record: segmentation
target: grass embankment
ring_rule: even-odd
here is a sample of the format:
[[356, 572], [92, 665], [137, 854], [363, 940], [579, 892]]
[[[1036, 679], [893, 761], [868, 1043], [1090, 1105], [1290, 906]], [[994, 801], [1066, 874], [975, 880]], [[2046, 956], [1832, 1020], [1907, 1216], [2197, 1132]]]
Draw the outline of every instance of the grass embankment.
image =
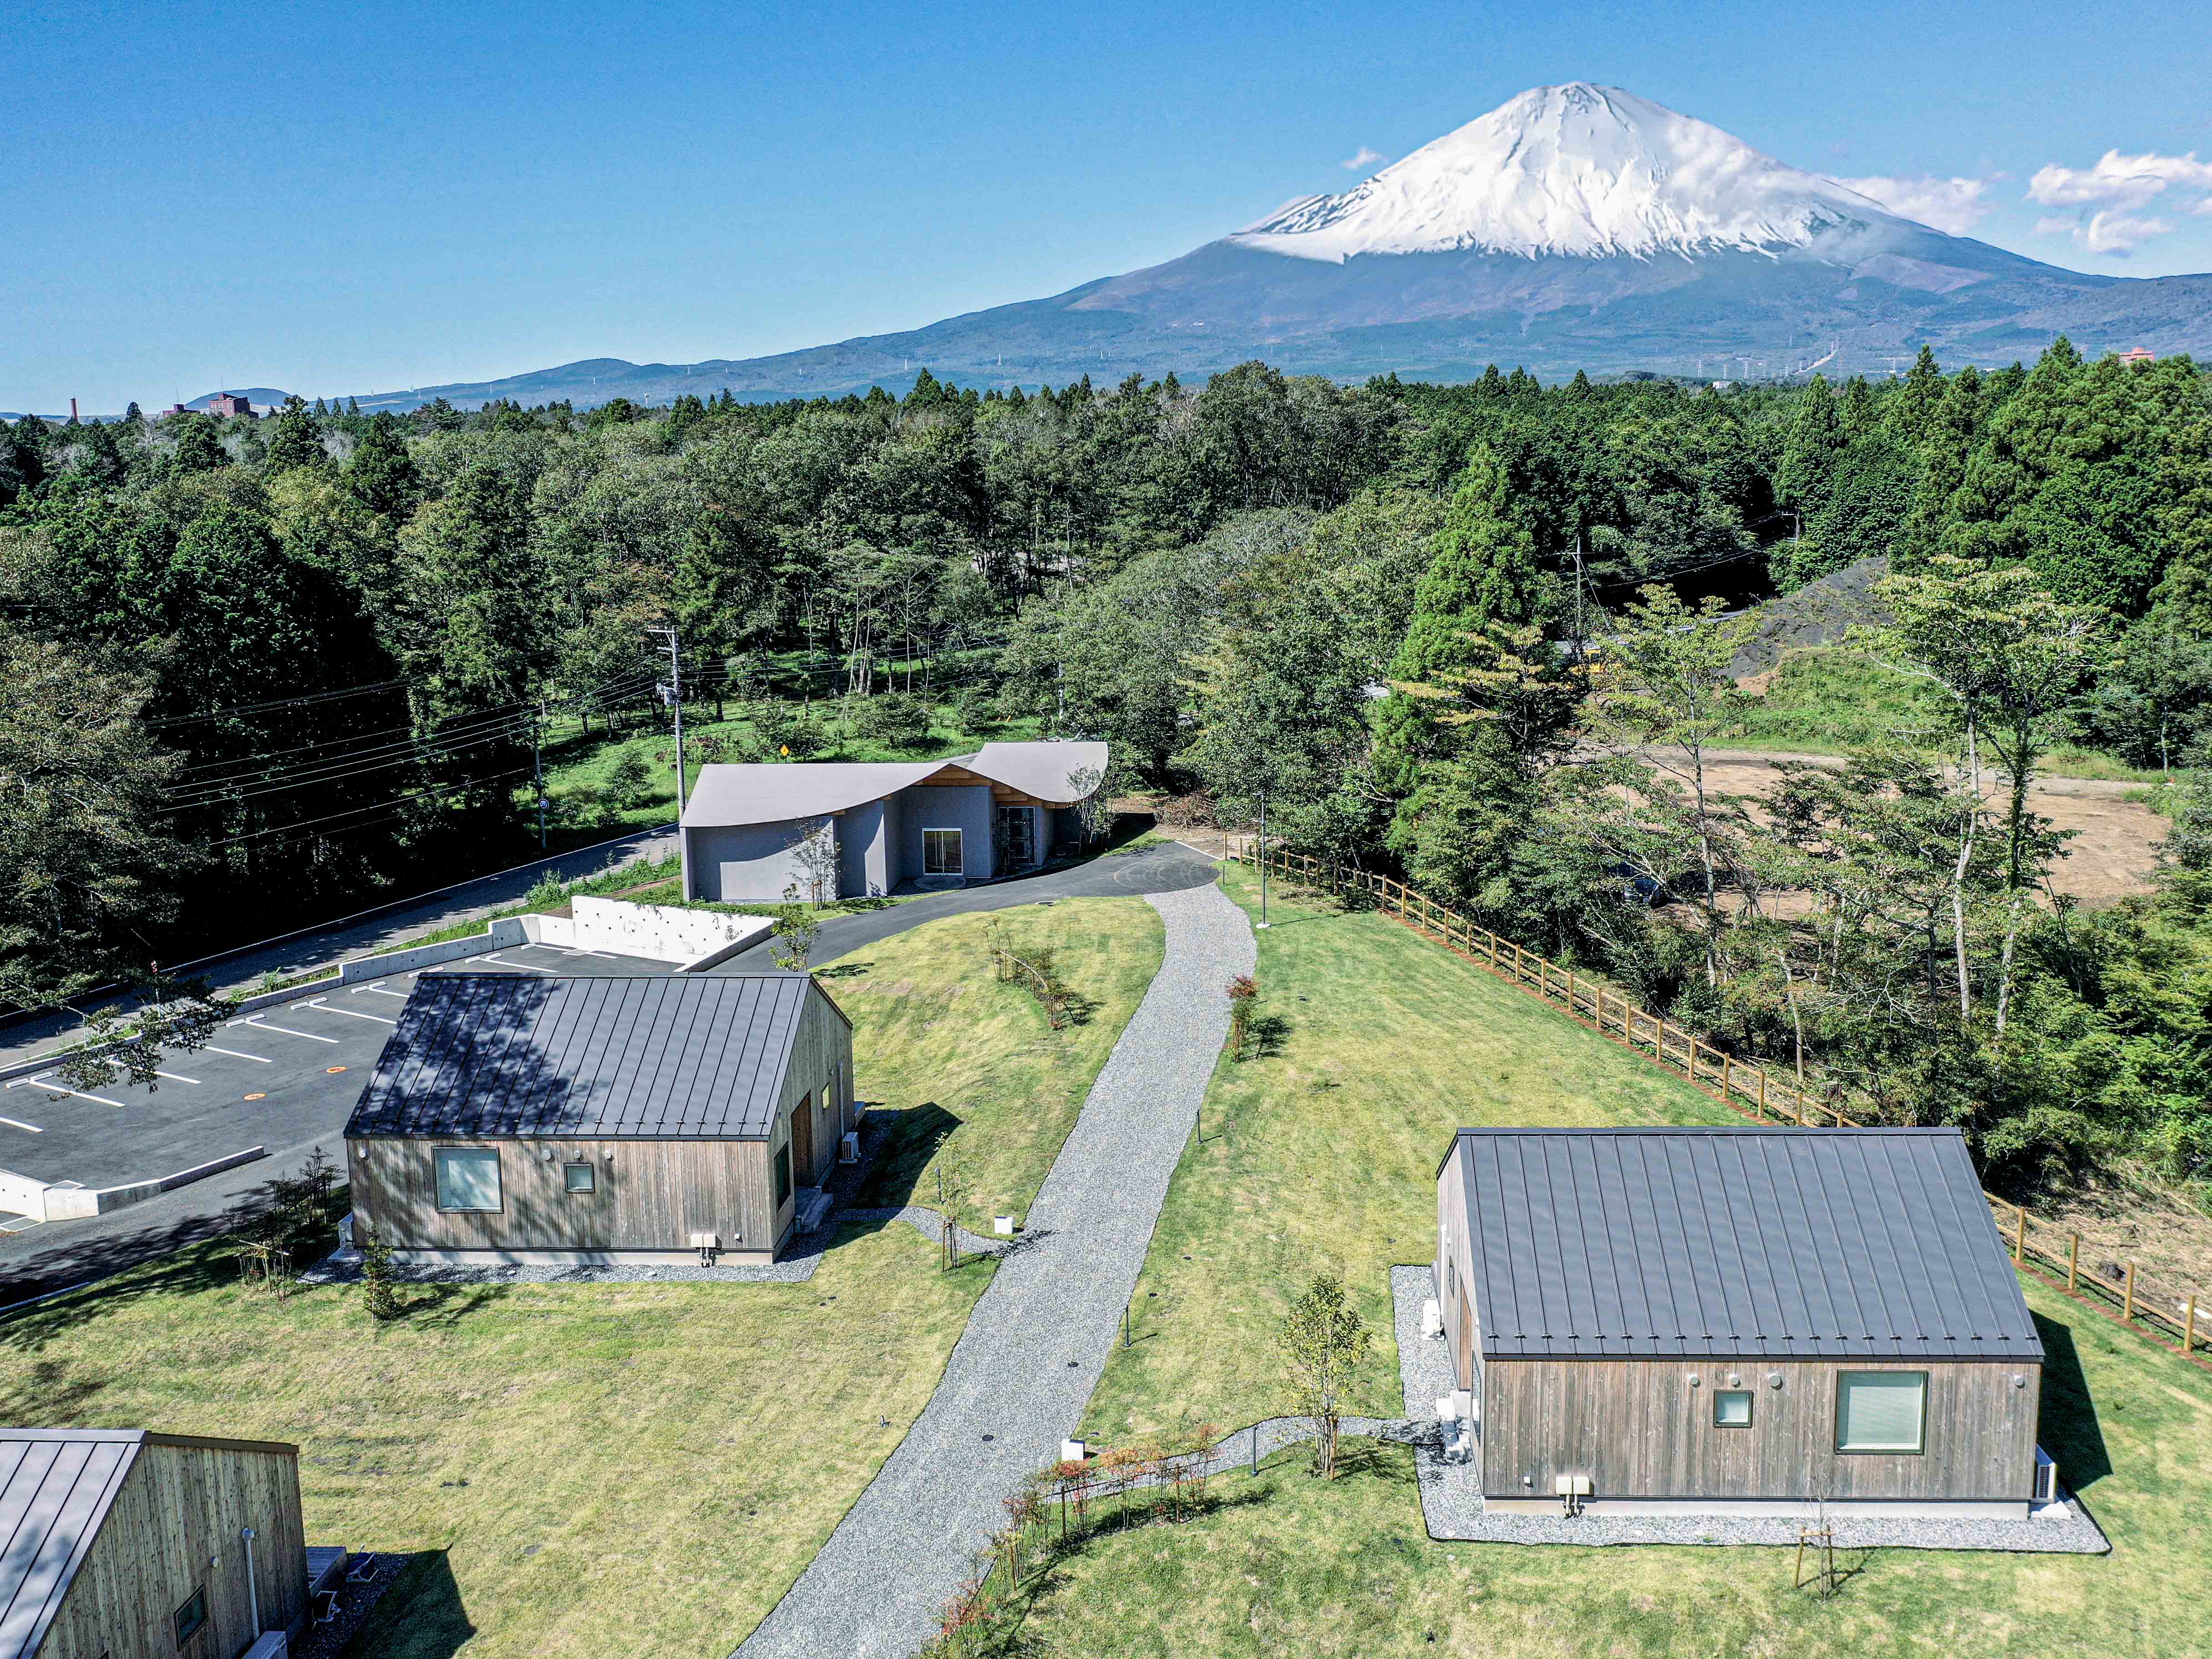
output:
[[[1215, 1485], [1216, 1510], [1195, 1522], [1099, 1536], [1040, 1577], [1018, 1647], [1054, 1656], [1480, 1654], [1486, 1656], [2088, 1652], [2181, 1656], [2212, 1653], [2201, 1567], [2212, 1547], [2212, 1378], [2033, 1279], [2026, 1286], [2048, 1348], [2040, 1437], [2115, 1542], [2109, 1559], [1846, 1551], [1844, 1594], [1832, 1603], [1792, 1589], [1790, 1553], [1782, 1550], [1544, 1549], [1433, 1542], [1427, 1538], [1408, 1455], [1370, 1448], [1353, 1474], [1330, 1486], [1307, 1476], [1303, 1452]], [[1271, 1055], [1220, 1066], [1207, 1102], [1207, 1138], [1179, 1167], [1137, 1296], [1137, 1343], [1114, 1354], [1087, 1417], [1087, 1432], [1103, 1440], [1192, 1417], [1230, 1426], [1282, 1408], [1270, 1339], [1286, 1298], [1316, 1266], [1341, 1270], [1382, 1338], [1353, 1408], [1395, 1416], [1401, 1408], [1387, 1299], [1387, 1267], [1429, 1254], [1433, 1170], [1455, 1126], [1471, 1123], [1741, 1122], [1731, 1113], [1379, 915], [1338, 913], [1279, 890], [1259, 951], [1264, 1012], [1288, 1019]], [[1228, 890], [1249, 907], [1247, 872], [1231, 866]]]
[[1308, 1476], [1302, 1454], [1214, 1484], [1219, 1507], [1197, 1522], [1100, 1536], [1036, 1580], [1021, 1650], [1068, 1659], [1182, 1655], [1484, 1656], [1484, 1659], [1565, 1659], [1565, 1656], [1832, 1656], [2075, 1653], [2183, 1658], [2212, 1652], [2203, 1566], [2212, 1549], [2212, 1378], [2033, 1281], [2027, 1291], [2049, 1350], [2041, 1435], [2114, 1543], [2108, 1558], [1891, 1551], [1839, 1551], [1845, 1582], [1833, 1601], [1792, 1588], [1793, 1553], [1786, 1549], [1558, 1548], [1435, 1542], [1426, 1537], [1409, 1454], [1395, 1448], [1371, 1451], [1333, 1486]]
[[[1340, 912], [1322, 899], [1273, 888], [1269, 929], [1259, 934], [1257, 1038], [1243, 1062], [1220, 1061], [1204, 1107], [1205, 1143], [1188, 1150], [1175, 1176], [1134, 1298], [1134, 1345], [1113, 1353], [1085, 1421], [1090, 1437], [1109, 1442], [1190, 1419], [1232, 1427], [1283, 1410], [1273, 1334], [1287, 1304], [1316, 1269], [1340, 1273], [1381, 1338], [1355, 1392], [1354, 1412], [1397, 1416], [1401, 1409], [1387, 1281], [1391, 1264], [1428, 1260], [1433, 1249], [1435, 1169], [1461, 1126], [1741, 1122], [1705, 1097], [1378, 914]], [[1243, 866], [1227, 866], [1224, 890], [1257, 915], [1256, 881]]]
[[[715, 1659], [746, 1635], [803, 1568], [921, 1408], [991, 1269], [981, 1261], [946, 1275], [927, 1239], [897, 1224], [842, 1233], [808, 1284], [416, 1286], [404, 1319], [376, 1326], [352, 1288], [313, 1287], [280, 1302], [240, 1290], [232, 1262], [214, 1246], [185, 1252], [0, 1322], [0, 1420], [28, 1424], [143, 1426], [298, 1443], [310, 1539], [418, 1558], [378, 1611], [355, 1659], [442, 1659], [457, 1650], [498, 1656], [665, 1655]], [[827, 981], [854, 1019], [856, 1078], [865, 1096], [915, 1108], [918, 1132], [945, 1106], [971, 1123], [980, 1216], [1012, 1194], [1026, 1201], [1161, 957], [1161, 927], [1150, 907], [1131, 900], [1080, 901], [1007, 913], [1014, 939], [1056, 945], [1063, 975], [1091, 1003], [1084, 1023], [1052, 1032], [1034, 1000], [992, 978], [981, 917], [954, 917], [873, 946]]]
[[[544, 779], [560, 844], [584, 844], [635, 830], [667, 825], [676, 817], [672, 732], [659, 727], [621, 735], [576, 732], [547, 746]], [[988, 741], [1021, 741], [1036, 736], [1037, 721], [995, 722], [975, 732], [961, 728], [949, 705], [940, 707], [925, 739], [899, 747], [853, 736], [834, 720], [836, 704], [814, 705], [823, 734], [820, 746], [793, 758], [812, 763], [850, 763], [939, 759], [975, 751]], [[685, 726], [689, 781], [696, 785], [699, 767], [719, 744], [735, 760], [759, 749], [751, 721], [735, 716], [714, 721], [703, 704], [686, 707]], [[609, 793], [614, 770], [625, 754], [635, 754], [647, 767], [647, 782], [635, 793], [617, 799]], [[516, 798], [535, 805], [526, 779]]]
[[[1139, 898], [1068, 900], [945, 919], [894, 937], [823, 969], [823, 983], [855, 1024], [855, 1073], [862, 1097], [897, 1114], [860, 1201], [864, 1205], [937, 1204], [937, 1173], [941, 1165], [957, 1176], [963, 1196], [951, 1206], [969, 1227], [988, 1233], [992, 1215], [1024, 1213], [1074, 1122], [1089, 1089], [1161, 963], [1164, 933], [1157, 913]], [[1077, 997], [1071, 1024], [1053, 1031], [1042, 1008], [1021, 985], [996, 981], [991, 952], [994, 929], [1022, 955], [1049, 945], [1058, 975]]]
[[896, 1226], [843, 1238], [806, 1285], [491, 1285], [413, 1289], [410, 1315], [388, 1327], [372, 1322], [354, 1288], [310, 1288], [280, 1302], [240, 1290], [230, 1263], [211, 1247], [186, 1252], [0, 1324], [0, 1417], [11, 1423], [133, 1426], [297, 1443], [309, 1540], [419, 1558], [377, 1610], [358, 1659], [445, 1659], [465, 1641], [471, 1656], [723, 1655], [767, 1613], [902, 1435], [933, 1389], [989, 1267], [940, 1273], [928, 1242]]
[[[1845, 647], [1807, 647], [1787, 653], [1750, 702], [1741, 722], [1718, 738], [1718, 744], [1751, 750], [1832, 754], [1881, 744], [1936, 747], [1949, 744], [1948, 697], [1930, 683], [1893, 671], [1864, 653]], [[2152, 782], [2161, 775], [2136, 769], [2100, 751], [2063, 744], [2052, 750], [2039, 769], [2050, 775]]]

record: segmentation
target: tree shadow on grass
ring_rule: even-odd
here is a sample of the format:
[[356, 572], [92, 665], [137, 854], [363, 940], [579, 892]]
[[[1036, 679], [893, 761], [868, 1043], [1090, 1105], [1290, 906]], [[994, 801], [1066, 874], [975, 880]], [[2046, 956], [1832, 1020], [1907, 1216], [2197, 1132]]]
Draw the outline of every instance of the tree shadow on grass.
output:
[[1282, 1054], [1292, 1026], [1290, 1020], [1282, 1015], [1268, 1013], [1252, 1016], [1247, 1026], [1248, 1058], [1272, 1058]]
[[477, 1631], [465, 1608], [445, 1550], [421, 1551], [398, 1571], [398, 1577], [372, 1608], [362, 1627], [343, 1650], [344, 1659], [448, 1659], [471, 1641]]
[[2077, 1493], [2112, 1471], [2093, 1398], [2079, 1360], [2071, 1328], [2037, 1314], [2033, 1319], [2045, 1351], [2039, 1407], [2039, 1441], [2057, 1464], [2063, 1484]]
[[811, 972], [815, 978], [832, 980], [855, 978], [866, 975], [872, 970], [873, 963], [867, 962], [841, 961], [832, 964], [811, 969]]
[[935, 1102], [902, 1109], [872, 1109], [868, 1120], [883, 1124], [881, 1137], [871, 1156], [870, 1170], [854, 1203], [863, 1207], [890, 1207], [912, 1203], [934, 1203], [935, 1193], [920, 1191], [917, 1185], [932, 1156], [963, 1121]]

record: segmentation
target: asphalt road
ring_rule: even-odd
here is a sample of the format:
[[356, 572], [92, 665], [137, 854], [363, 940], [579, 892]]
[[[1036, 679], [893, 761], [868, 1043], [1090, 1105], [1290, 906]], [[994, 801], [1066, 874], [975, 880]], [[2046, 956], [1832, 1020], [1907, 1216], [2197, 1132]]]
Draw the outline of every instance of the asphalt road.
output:
[[[94, 1218], [46, 1224], [0, 1212], [0, 1305], [88, 1279], [225, 1229], [237, 1204], [264, 1192], [272, 1176], [292, 1175], [315, 1146], [338, 1159], [343, 1127], [416, 976], [410, 972], [275, 1005], [228, 1023], [204, 1049], [165, 1058], [162, 1077], [149, 1087], [113, 1084], [81, 1091], [43, 1074], [12, 1080], [0, 1094], [0, 1166], [45, 1181], [99, 1188], [155, 1179], [259, 1145], [267, 1158]], [[422, 972], [591, 975], [667, 973], [671, 963], [526, 945]]]
[[[809, 961], [819, 967], [921, 924], [955, 915], [989, 911], [1070, 897], [1132, 896], [1181, 890], [1212, 884], [1216, 878], [1216, 861], [1178, 842], [1131, 852], [1109, 854], [1067, 866], [983, 886], [945, 890], [877, 909], [830, 918], [821, 926]], [[744, 973], [767, 971], [774, 967], [770, 945], [763, 942], [712, 971]]]
[[[341, 1163], [343, 1129], [415, 975], [398, 975], [268, 1007], [225, 1027], [205, 1049], [175, 1057], [155, 1087], [107, 1086], [73, 1093], [58, 1084], [16, 1079], [0, 1095], [0, 1167], [44, 1180], [101, 1188], [161, 1177], [259, 1145], [267, 1158], [93, 1219], [38, 1224], [0, 1212], [0, 1306], [109, 1273], [228, 1229], [240, 1205], [265, 1194], [271, 1176], [292, 1175], [316, 1146]], [[1075, 896], [1130, 896], [1193, 889], [1215, 880], [1214, 860], [1173, 842], [975, 888], [950, 890], [825, 921], [811, 958], [819, 967], [931, 920]], [[672, 964], [527, 945], [423, 972], [667, 973]], [[284, 947], [285, 961], [313, 964], [357, 951], [321, 936]], [[765, 945], [711, 969], [726, 974], [775, 970]], [[403, 931], [391, 917], [372, 925], [380, 943], [448, 915], [435, 908]], [[467, 896], [477, 909], [513, 899], [471, 890]]]
[[[550, 870], [563, 880], [577, 880], [613, 866], [673, 856], [677, 844], [672, 829], [647, 830], [472, 880], [321, 929], [230, 954], [204, 966], [188, 965], [186, 972], [207, 978], [216, 990], [252, 992], [270, 974], [285, 980], [460, 922], [476, 920], [517, 902]], [[70, 1040], [76, 1017], [44, 1016], [0, 1025], [0, 1066], [10, 1065]], [[6, 1152], [0, 1146], [0, 1167], [8, 1167]]]

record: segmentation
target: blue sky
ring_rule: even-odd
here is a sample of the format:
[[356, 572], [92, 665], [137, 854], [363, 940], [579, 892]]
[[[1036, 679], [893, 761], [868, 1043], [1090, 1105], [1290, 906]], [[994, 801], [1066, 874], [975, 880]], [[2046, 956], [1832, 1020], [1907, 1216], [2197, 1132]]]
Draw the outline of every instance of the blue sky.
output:
[[1302, 192], [1334, 190], [1408, 150], [1534, 85], [1581, 78], [1620, 85], [1718, 125], [1795, 165], [1844, 177], [1903, 179], [1986, 240], [2075, 268], [2142, 276], [2212, 269], [2211, 166], [2212, 118], [2212, 32], [2197, 7], [2109, 5], [1339, 5], [1209, 3], [857, 5], [383, 3], [376, 6], [11, 1], [0, 80], [9, 136], [0, 177], [0, 407], [106, 411], [250, 384], [339, 394], [489, 377], [598, 355], [665, 362], [752, 356], [924, 323], [1171, 258]]

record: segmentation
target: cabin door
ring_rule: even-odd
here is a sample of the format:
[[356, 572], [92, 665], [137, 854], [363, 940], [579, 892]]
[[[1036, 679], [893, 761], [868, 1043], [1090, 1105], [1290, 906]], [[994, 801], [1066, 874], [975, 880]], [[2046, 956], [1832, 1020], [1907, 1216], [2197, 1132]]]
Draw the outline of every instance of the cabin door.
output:
[[813, 1097], [810, 1093], [793, 1108], [791, 1118], [791, 1133], [793, 1164], [798, 1184], [809, 1187], [819, 1184], [816, 1170], [815, 1131]]

